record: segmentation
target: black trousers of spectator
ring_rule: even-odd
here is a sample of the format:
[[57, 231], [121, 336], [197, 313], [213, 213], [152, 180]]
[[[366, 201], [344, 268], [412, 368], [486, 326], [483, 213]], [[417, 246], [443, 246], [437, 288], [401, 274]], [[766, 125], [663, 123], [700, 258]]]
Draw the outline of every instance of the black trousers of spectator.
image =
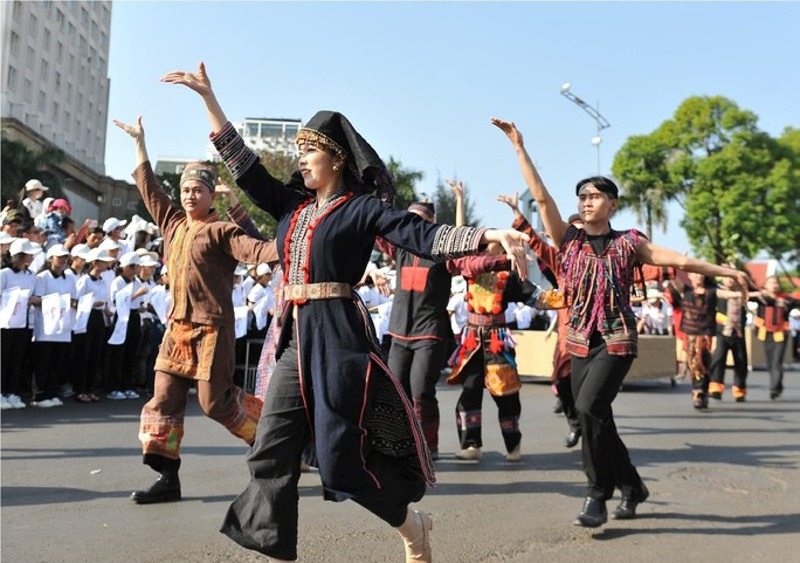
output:
[[401, 383], [407, 395], [412, 401], [415, 412], [421, 424], [426, 442], [430, 450], [434, 455], [438, 453], [438, 435], [440, 423], [440, 413], [436, 396], [436, 386], [439, 380], [447, 344], [444, 340], [431, 338], [415, 340], [405, 340], [395, 337], [392, 341], [388, 359], [388, 366]]
[[51, 399], [57, 396], [58, 383], [62, 380], [63, 374], [68, 373], [67, 369], [70, 359], [71, 342], [50, 342], [38, 341], [33, 343], [34, 363], [36, 390], [34, 401], [41, 401]]
[[28, 328], [11, 328], [0, 330], [2, 373], [2, 394], [7, 395], [11, 394], [20, 395], [24, 368], [30, 347], [32, 335], [32, 330]]
[[583, 467], [588, 480], [587, 496], [596, 500], [604, 501], [612, 497], [615, 488], [619, 488], [624, 497], [635, 497], [641, 493], [642, 480], [631, 461], [626, 447], [619, 436], [613, 417], [612, 403], [634, 360], [634, 355], [621, 356], [609, 354], [602, 337], [596, 333], [591, 338], [589, 356], [585, 358], [572, 357], [572, 387], [579, 423], [583, 434], [582, 447]]
[[[770, 393], [780, 395], [783, 390], [783, 362], [788, 336], [788, 332], [779, 333], [767, 332], [764, 347], [768, 370], [770, 374]], [[782, 342], [775, 342], [775, 334], [783, 334]]]
[[141, 339], [141, 330], [140, 315], [137, 310], [131, 310], [126, 333], [125, 340], [121, 345], [108, 345], [109, 359], [109, 372], [108, 391], [119, 391], [132, 390], [135, 382], [134, 376], [138, 352]]
[[73, 334], [73, 369], [72, 384], [76, 394], [89, 394], [92, 390], [92, 385], [97, 371], [104, 345], [106, 330], [102, 311], [94, 309], [90, 312], [86, 332], [82, 334]]
[[715, 349], [712, 356], [710, 367], [710, 382], [724, 385], [724, 379], [727, 361], [728, 352], [730, 351], [732, 355], [734, 364], [734, 380], [733, 385], [742, 390], [746, 389], [747, 375], [748, 375], [746, 342], [744, 336], [738, 336], [734, 335], [728, 336], [723, 335], [720, 331], [717, 331]]
[[[483, 346], [479, 349], [461, 370], [463, 389], [456, 406], [457, 427], [460, 444], [462, 449], [469, 447], [482, 447], [482, 402], [485, 385], [485, 368]], [[519, 420], [521, 413], [521, 405], [519, 392], [504, 396], [495, 396], [490, 394], [498, 409], [498, 417], [501, 431], [507, 451], [511, 453], [521, 442], [521, 433], [519, 429]]]

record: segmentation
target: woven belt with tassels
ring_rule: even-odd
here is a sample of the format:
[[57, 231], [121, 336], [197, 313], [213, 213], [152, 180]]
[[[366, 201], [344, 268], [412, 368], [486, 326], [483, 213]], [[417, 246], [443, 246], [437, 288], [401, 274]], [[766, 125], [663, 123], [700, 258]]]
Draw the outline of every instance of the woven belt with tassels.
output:
[[505, 325], [506, 323], [505, 314], [499, 314], [495, 315], [493, 314], [468, 313], [467, 323], [477, 326], [490, 326]]
[[308, 300], [315, 300], [345, 298], [350, 298], [353, 294], [353, 290], [351, 284], [336, 282], [323, 282], [319, 283], [286, 285], [284, 289], [284, 300], [302, 303]]

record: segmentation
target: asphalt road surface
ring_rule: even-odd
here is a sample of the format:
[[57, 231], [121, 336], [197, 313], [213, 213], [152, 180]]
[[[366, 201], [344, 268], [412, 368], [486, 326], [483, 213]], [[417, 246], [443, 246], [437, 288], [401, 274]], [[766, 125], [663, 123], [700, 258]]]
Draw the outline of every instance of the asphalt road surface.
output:
[[[505, 461], [494, 402], [484, 396], [484, 457], [479, 463], [454, 460], [457, 444], [452, 412], [460, 389], [440, 385], [442, 459], [437, 464], [438, 485], [418, 505], [432, 514], [434, 559], [438, 562], [575, 562], [800, 561], [800, 371], [786, 371], [784, 397], [769, 401], [766, 371], [750, 373], [748, 402], [735, 404], [729, 394], [703, 413], [692, 409], [688, 384], [672, 387], [667, 380], [629, 383], [615, 402], [615, 419], [632, 458], [652, 493], [634, 521], [614, 522], [593, 531], [572, 526], [586, 492], [579, 449], [568, 450], [561, 444], [567, 427], [562, 416], [552, 413], [554, 400], [548, 385], [528, 382], [523, 386], [523, 460], [517, 464]], [[217, 531], [229, 503], [247, 483], [246, 447], [201, 414], [191, 399], [182, 454], [182, 502], [138, 507], [129, 500], [130, 491], [150, 485], [156, 474], [142, 465], [137, 432], [142, 399], [85, 404], [68, 403], [61, 408], [2, 411], [2, 562], [126, 562], [253, 562], [267, 559], [237, 546]], [[396, 532], [354, 503], [323, 502], [317, 474], [303, 474], [300, 483], [300, 562], [403, 562], [403, 545]]]

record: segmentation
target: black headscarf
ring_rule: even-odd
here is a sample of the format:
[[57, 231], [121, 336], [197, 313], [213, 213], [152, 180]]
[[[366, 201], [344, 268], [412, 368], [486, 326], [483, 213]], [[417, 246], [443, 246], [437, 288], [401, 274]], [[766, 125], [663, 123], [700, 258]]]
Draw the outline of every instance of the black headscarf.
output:
[[[296, 143], [316, 145], [332, 151], [345, 160], [346, 166], [345, 174], [349, 176], [350, 184], [356, 193], [375, 193], [382, 201], [391, 204], [395, 193], [392, 177], [379, 155], [355, 129], [346, 117], [338, 112], [324, 110], [316, 113], [297, 134]], [[304, 189], [304, 184], [301, 173], [297, 171], [292, 175], [291, 184]]]

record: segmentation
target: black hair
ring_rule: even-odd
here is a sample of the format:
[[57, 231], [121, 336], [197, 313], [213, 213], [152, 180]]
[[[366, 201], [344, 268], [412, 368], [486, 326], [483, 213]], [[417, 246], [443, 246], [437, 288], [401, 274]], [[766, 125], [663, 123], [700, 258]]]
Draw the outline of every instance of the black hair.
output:
[[619, 196], [619, 191], [617, 185], [611, 180], [602, 176], [591, 176], [593, 177], [585, 178], [577, 183], [575, 192], [577, 196], [583, 186], [591, 184], [600, 191], [607, 194], [616, 200]]

